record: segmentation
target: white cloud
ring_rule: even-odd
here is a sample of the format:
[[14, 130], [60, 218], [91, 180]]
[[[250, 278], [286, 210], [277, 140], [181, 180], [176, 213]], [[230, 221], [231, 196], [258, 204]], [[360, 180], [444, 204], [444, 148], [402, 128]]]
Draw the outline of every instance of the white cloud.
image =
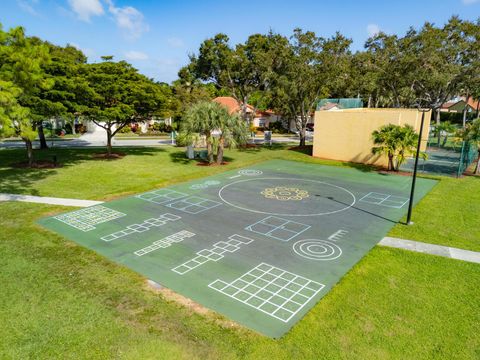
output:
[[80, 20], [84, 21], [89, 22], [91, 16], [100, 16], [104, 14], [104, 10], [100, 0], [68, 0], [69, 4], [71, 8], [77, 15]]
[[463, 4], [468, 5], [469, 5], [480, 2], [480, 0], [462, 0]]
[[171, 47], [176, 48], [180, 48], [184, 46], [184, 43], [182, 39], [177, 37], [172, 37], [167, 39], [167, 42]]
[[135, 61], [138, 60], [148, 60], [148, 55], [142, 52], [138, 51], [129, 51], [125, 53], [125, 56], [127, 60]]
[[32, 15], [37, 16], [40, 14], [35, 10], [34, 5], [38, 3], [38, 0], [17, 0], [17, 3], [20, 8], [26, 12], [27, 12]]
[[369, 37], [375, 36], [376, 35], [381, 31], [379, 26], [376, 24], [368, 24], [366, 29]]
[[112, 0], [105, 0], [108, 6], [109, 12], [114, 16], [117, 26], [124, 31], [124, 35], [128, 38], [133, 39], [139, 38], [143, 33], [149, 30], [148, 25], [144, 23], [144, 17], [142, 13], [135, 8], [130, 6], [120, 7], [115, 6]]

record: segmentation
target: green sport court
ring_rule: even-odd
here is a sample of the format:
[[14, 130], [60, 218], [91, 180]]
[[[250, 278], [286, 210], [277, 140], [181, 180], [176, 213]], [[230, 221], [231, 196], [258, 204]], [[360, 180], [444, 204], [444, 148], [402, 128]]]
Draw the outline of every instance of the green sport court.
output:
[[[40, 220], [42, 225], [131, 269], [247, 327], [274, 338], [282, 336], [312, 308], [388, 231], [407, 211], [411, 177], [386, 175], [349, 168], [342, 168], [279, 160], [272, 160], [254, 166], [147, 192]], [[434, 180], [417, 179], [416, 203], [436, 184]]]

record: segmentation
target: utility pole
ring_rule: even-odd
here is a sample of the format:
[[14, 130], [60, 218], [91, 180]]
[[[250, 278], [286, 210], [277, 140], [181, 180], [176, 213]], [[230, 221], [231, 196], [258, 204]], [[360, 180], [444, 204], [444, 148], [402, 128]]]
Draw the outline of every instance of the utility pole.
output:
[[420, 109], [418, 110], [422, 112], [421, 123], [419, 134], [415, 159], [413, 175], [410, 195], [408, 211], [407, 218], [407, 225], [413, 225], [413, 223], [411, 219], [413, 204], [415, 189], [418, 163], [421, 145], [423, 132], [425, 113], [426, 112], [430, 110], [428, 109]]

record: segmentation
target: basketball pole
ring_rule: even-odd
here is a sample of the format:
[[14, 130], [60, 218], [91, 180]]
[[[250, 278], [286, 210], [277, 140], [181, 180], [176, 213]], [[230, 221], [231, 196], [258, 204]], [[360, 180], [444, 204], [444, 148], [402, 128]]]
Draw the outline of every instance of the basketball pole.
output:
[[417, 175], [417, 171], [419, 156], [421, 145], [423, 131], [424, 123], [425, 112], [429, 110], [418, 110], [422, 112], [421, 123], [417, 145], [417, 147], [414, 166], [414, 170], [412, 180], [410, 196], [409, 203], [407, 218], [406, 224], [409, 225], [413, 225], [413, 222], [411, 220], [413, 204], [414, 195], [415, 191], [416, 179]]

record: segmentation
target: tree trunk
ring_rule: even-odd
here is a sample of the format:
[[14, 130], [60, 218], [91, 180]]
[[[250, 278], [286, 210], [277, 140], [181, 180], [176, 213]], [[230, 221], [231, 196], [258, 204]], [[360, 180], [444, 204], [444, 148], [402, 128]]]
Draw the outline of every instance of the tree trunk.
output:
[[465, 105], [463, 111], [463, 113], [462, 124], [464, 130], [466, 126], [466, 120], [468, 104], [468, 101], [470, 97], [469, 95], [466, 96]]
[[112, 153], [112, 136], [113, 138], [112, 133], [110, 128], [108, 128], [107, 130], [106, 128], [107, 136], [107, 151], [108, 157], [110, 157]]
[[442, 147], [445, 147], [447, 143], [448, 138], [448, 134], [446, 134], [443, 141]]
[[478, 151], [478, 156], [476, 166], [474, 173], [477, 175], [480, 175], [480, 148]]
[[372, 97], [373, 96], [369, 95], [367, 108], [371, 108], [372, 102]]
[[28, 162], [29, 167], [32, 167], [33, 163], [33, 150], [32, 141], [29, 139], [24, 138], [25, 144], [26, 145]]
[[206, 138], [207, 152], [207, 156], [209, 164], [211, 164], [214, 162], [213, 149], [212, 143], [210, 138], [211, 136], [210, 132], [206, 133]]
[[40, 122], [37, 127], [37, 131], [39, 136], [40, 145], [40, 149], [48, 149], [48, 147], [44, 132], [44, 129], [42, 123]]
[[74, 135], [76, 134], [75, 123], [76, 122], [75, 119], [72, 121], [72, 126], [71, 124], [72, 130], [72, 134]]
[[217, 153], [217, 164], [220, 165], [223, 163], [224, 145], [224, 140], [222, 136], [219, 140], [218, 148]]
[[387, 170], [392, 171], [390, 170], [394, 170], [393, 155], [394, 154], [388, 154], [388, 166]]
[[305, 146], [306, 142], [306, 131], [304, 126], [302, 124], [302, 128], [299, 133], [300, 139], [300, 144], [298, 145], [302, 146]]
[[[440, 109], [437, 109], [436, 112], [436, 125], [439, 126], [440, 124]], [[441, 131], [437, 131], [437, 143], [438, 147], [440, 147], [441, 139]]]

